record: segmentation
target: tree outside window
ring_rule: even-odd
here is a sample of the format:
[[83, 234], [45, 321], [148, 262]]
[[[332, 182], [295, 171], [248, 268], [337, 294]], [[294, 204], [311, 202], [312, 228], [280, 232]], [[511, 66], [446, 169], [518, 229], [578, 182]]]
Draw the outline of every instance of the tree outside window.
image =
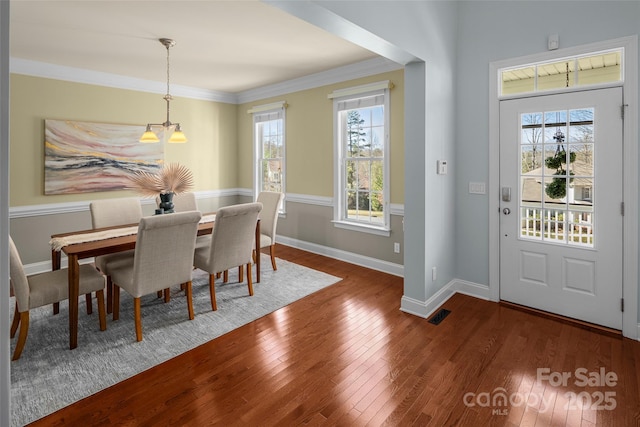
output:
[[388, 195], [389, 184], [388, 179], [388, 108], [387, 89], [359, 95], [339, 98], [334, 101], [336, 116], [336, 185], [336, 196], [335, 221], [338, 226], [356, 227], [356, 229], [374, 232], [387, 232], [389, 228]]

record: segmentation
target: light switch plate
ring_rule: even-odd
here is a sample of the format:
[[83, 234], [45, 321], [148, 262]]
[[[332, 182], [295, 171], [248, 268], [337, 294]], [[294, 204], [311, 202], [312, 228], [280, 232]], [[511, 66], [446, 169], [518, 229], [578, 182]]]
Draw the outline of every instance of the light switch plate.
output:
[[442, 175], [446, 175], [447, 173], [447, 161], [445, 160], [438, 160], [437, 163], [437, 174]]
[[486, 194], [486, 186], [484, 182], [469, 182], [469, 193], [472, 194]]

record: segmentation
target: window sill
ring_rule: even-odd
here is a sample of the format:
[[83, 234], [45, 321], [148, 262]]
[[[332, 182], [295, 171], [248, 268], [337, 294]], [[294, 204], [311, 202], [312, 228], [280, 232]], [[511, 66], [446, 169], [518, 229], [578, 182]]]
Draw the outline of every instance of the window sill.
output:
[[331, 222], [333, 222], [335, 227], [349, 230], [354, 231], [363, 232], [378, 235], [388, 237], [390, 236], [390, 229], [383, 227], [363, 224], [345, 221], [339, 221], [335, 220]]

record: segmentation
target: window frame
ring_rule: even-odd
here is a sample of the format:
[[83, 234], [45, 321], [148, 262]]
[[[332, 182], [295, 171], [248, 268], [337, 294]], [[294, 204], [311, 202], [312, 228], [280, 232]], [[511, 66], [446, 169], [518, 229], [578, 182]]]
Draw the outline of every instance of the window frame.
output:
[[[599, 50], [581, 52], [566, 56], [546, 58], [533, 62], [523, 63], [518, 65], [499, 68], [496, 75], [497, 81], [498, 99], [504, 99], [531, 96], [575, 90], [579, 91], [583, 90], [596, 89], [602, 87], [620, 86], [625, 82], [625, 46], [618, 46], [616, 47]], [[579, 68], [579, 61], [593, 57], [608, 54], [618, 54], [620, 62], [619, 65], [619, 78], [615, 80], [608, 80], [598, 83], [580, 83], [580, 76], [584, 71]], [[570, 83], [565, 87], [540, 88], [538, 83], [539, 75], [539, 69], [546, 66], [559, 64], [564, 63], [570, 64], [573, 68], [569, 72], [571, 76]], [[527, 69], [533, 69], [534, 73], [531, 81], [533, 85], [533, 89], [505, 93], [503, 77], [505, 73], [517, 71], [522, 71]]]
[[[254, 168], [253, 191], [255, 200], [263, 188], [262, 169], [262, 161], [264, 160], [262, 139], [260, 141], [261, 134], [258, 130], [258, 126], [269, 121], [282, 120], [282, 143], [280, 181], [281, 191], [284, 195], [286, 191], [286, 109], [287, 105], [285, 101], [278, 102], [254, 107], [248, 111], [252, 116], [252, 128]], [[283, 198], [279, 210], [279, 215], [286, 215], [286, 205]]]
[[[334, 206], [333, 223], [335, 227], [390, 237], [390, 102], [389, 89], [393, 86], [388, 82], [381, 82], [368, 85], [344, 89], [336, 91], [329, 95], [333, 100], [334, 144]], [[383, 103], [374, 104], [383, 106], [384, 130], [383, 153], [383, 186], [382, 190], [383, 200], [383, 223], [379, 225], [374, 223], [347, 218], [346, 213], [346, 175], [345, 171], [346, 155], [346, 143], [343, 139], [344, 121], [341, 117], [347, 115], [346, 111], [354, 110], [350, 108], [339, 108], [340, 103], [373, 97], [383, 96]]]

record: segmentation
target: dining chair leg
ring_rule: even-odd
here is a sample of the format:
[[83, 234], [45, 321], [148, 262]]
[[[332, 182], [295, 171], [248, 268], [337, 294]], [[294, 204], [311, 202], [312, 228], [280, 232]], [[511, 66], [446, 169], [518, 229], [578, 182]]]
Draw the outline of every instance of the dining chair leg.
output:
[[229, 276], [228, 274], [228, 270], [225, 270], [223, 273], [223, 283], [227, 283], [228, 281]]
[[14, 361], [19, 359], [23, 350], [27, 338], [29, 325], [29, 310], [24, 312], [20, 313], [20, 330], [18, 340], [14, 352], [12, 359]]
[[107, 313], [112, 313], [113, 309], [113, 284], [111, 280], [111, 276], [109, 275], [107, 276], [106, 277], [106, 284], [107, 294], [106, 309]]
[[59, 302], [55, 302], [57, 303], [53, 303], [53, 315], [55, 315], [59, 314]]
[[215, 291], [215, 278], [213, 274], [210, 274], [209, 279], [210, 294], [212, 310], [215, 311], [217, 310], [217, 305]]
[[184, 283], [186, 298], [187, 299], [188, 311], [189, 319], [192, 320], [194, 319], [194, 313], [192, 297], [192, 282], [190, 281], [185, 283]]
[[157, 291], [157, 298], [162, 298], [163, 294], [164, 293], [160, 290], [161, 291]]
[[113, 284], [113, 306], [112, 319], [115, 321], [119, 319], [120, 293], [120, 287], [115, 284]]
[[253, 297], [254, 293], [252, 282], [252, 275], [251, 271], [252, 269], [252, 265], [251, 263], [247, 263], [246, 265], [247, 269], [247, 279], [248, 283], [249, 295]]
[[221, 273], [219, 272], [217, 273], [216, 274], [216, 278], [219, 279], [221, 278]]
[[106, 330], [106, 314], [105, 310], [104, 291], [99, 289], [96, 293], [97, 302], [100, 328], [101, 332]]
[[244, 266], [242, 265], [241, 264], [238, 268], [238, 283], [240, 283], [244, 282]]
[[136, 297], [135, 299], [134, 297], [134, 315], [135, 321], [136, 339], [138, 342], [142, 341], [142, 337], [141, 314], [141, 302], [140, 297]]
[[170, 290], [171, 289], [167, 288], [165, 289], [164, 290], [164, 302], [166, 303], [170, 302]]
[[90, 293], [86, 293], [88, 294], [85, 294], [86, 307], [86, 311], [88, 315], [92, 314], [93, 310], [92, 307], [92, 298]]
[[274, 271], [278, 270], [277, 269], [275, 257], [275, 244], [270, 246], [270, 254], [272, 266]]
[[20, 320], [20, 314], [18, 310], [18, 309], [17, 301], [15, 305], [14, 315], [10, 331], [10, 338], [14, 338], [18, 328]]

